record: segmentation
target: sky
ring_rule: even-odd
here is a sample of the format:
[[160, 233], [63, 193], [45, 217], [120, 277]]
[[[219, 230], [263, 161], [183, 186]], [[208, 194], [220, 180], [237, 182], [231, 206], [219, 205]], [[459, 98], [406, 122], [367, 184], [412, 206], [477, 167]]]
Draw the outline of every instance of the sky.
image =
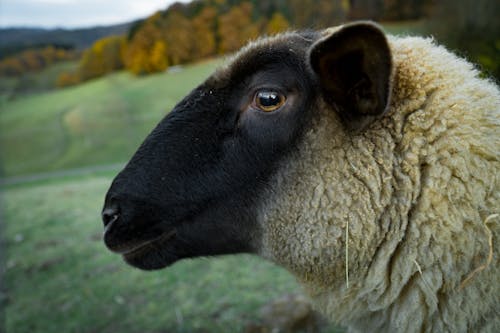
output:
[[174, 2], [189, 2], [189, 0], [75, 0], [0, 0], [0, 27], [4, 27], [13, 26], [54, 28], [58, 27], [69, 28], [75, 28], [88, 27], [98, 25], [108, 25], [127, 22], [136, 19], [145, 17], [160, 9], [165, 9], [170, 4]]

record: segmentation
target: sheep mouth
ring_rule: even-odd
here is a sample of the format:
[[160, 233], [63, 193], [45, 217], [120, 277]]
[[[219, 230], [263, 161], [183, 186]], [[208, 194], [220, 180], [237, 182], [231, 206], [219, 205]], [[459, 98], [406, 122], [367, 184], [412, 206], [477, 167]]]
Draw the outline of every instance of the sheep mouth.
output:
[[126, 261], [128, 261], [144, 255], [153, 251], [160, 251], [163, 246], [174, 239], [177, 232], [175, 228], [171, 230], [163, 233], [157, 237], [143, 242], [127, 249], [122, 250], [120, 254], [123, 256]]

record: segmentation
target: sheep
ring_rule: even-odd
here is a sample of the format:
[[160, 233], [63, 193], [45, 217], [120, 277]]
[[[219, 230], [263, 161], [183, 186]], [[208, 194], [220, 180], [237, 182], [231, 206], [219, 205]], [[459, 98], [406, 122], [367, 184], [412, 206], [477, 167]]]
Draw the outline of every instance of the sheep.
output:
[[149, 135], [133, 157], [114, 180], [106, 196], [103, 212], [105, 245], [133, 266], [147, 270], [164, 268], [183, 258], [247, 252], [257, 254], [282, 266], [296, 276], [320, 312], [354, 332], [500, 332], [500, 278], [498, 249], [500, 196], [499, 186], [500, 90], [493, 82], [482, 78], [472, 65], [425, 38], [388, 36], [373, 22], [357, 22], [321, 31], [289, 32], [251, 42], [180, 102]]

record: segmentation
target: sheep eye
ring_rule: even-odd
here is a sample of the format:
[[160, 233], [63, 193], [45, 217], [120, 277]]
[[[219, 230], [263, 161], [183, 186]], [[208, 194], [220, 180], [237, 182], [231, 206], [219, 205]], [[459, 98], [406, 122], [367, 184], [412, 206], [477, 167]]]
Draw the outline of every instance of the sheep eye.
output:
[[286, 99], [283, 95], [275, 91], [260, 91], [255, 94], [254, 101], [255, 107], [260, 110], [266, 112], [270, 112], [274, 111], [278, 109], [285, 103]]

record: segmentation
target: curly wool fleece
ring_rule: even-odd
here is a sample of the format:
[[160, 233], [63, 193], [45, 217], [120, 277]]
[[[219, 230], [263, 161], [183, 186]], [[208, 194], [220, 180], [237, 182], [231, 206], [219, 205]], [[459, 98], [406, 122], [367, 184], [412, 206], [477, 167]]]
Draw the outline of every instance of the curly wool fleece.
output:
[[264, 239], [261, 246], [262, 255], [288, 268], [305, 286], [320, 311], [354, 331], [367, 332], [500, 332], [500, 310], [499, 256], [498, 251], [500, 199], [498, 172], [500, 164], [500, 92], [494, 84], [478, 77], [479, 73], [468, 63], [427, 39], [389, 37], [394, 67], [391, 104], [385, 115], [359, 134], [346, 133], [337, 114], [328, 109], [322, 101], [317, 102], [317, 115], [299, 148], [282, 166], [283, 170], [273, 179], [271, 189], [260, 210]]

